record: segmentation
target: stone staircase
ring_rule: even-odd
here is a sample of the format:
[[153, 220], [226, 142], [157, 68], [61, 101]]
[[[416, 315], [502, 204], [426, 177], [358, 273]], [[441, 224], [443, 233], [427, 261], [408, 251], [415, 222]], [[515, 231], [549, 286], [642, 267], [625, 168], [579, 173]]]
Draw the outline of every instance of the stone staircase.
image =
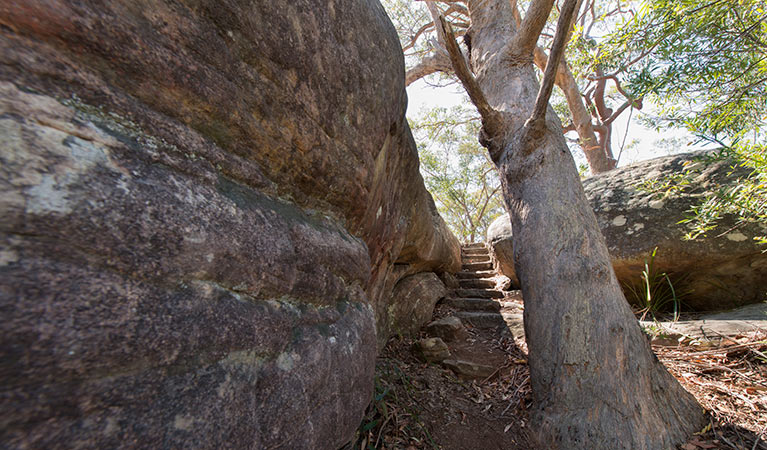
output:
[[508, 347], [500, 344], [510, 337], [515, 341], [524, 340], [523, 311], [521, 291], [503, 291], [495, 288], [500, 276], [493, 269], [488, 248], [483, 244], [462, 245], [462, 271], [456, 274], [458, 284], [438, 306], [437, 313], [439, 318], [424, 326], [428, 337], [415, 342], [414, 350], [421, 360], [439, 363], [461, 377], [486, 379], [497, 373], [501, 366], [508, 363]]
[[483, 243], [462, 246], [462, 271], [456, 274], [458, 285], [439, 305], [438, 312], [439, 318], [426, 325], [425, 330], [430, 337], [419, 340], [414, 347], [416, 354], [423, 360], [439, 363], [462, 378], [487, 379], [498, 372], [501, 366], [508, 363], [509, 354], [506, 342], [509, 337], [515, 340], [524, 338], [521, 309], [521, 293], [517, 291], [502, 291], [495, 288], [499, 276], [493, 269], [488, 249]]
[[503, 292], [495, 289], [495, 276], [488, 248], [483, 243], [462, 245], [462, 271], [456, 274], [461, 288], [454, 290], [452, 296], [445, 299], [444, 304], [458, 310], [455, 314], [463, 322], [478, 328], [492, 328], [506, 325], [501, 312], [501, 305], [500, 301], [504, 296]]

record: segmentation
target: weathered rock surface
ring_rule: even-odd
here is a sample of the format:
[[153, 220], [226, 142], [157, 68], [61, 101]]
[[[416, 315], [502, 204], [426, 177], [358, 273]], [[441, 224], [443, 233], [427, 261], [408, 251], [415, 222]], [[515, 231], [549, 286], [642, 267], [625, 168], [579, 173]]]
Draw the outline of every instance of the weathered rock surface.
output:
[[455, 289], [460, 288], [460, 284], [458, 280], [455, 275], [449, 272], [442, 272], [440, 275], [440, 280], [442, 281], [446, 288], [451, 289]]
[[[702, 193], [711, 188], [714, 181], [725, 184], [734, 182], [746, 172], [741, 171], [729, 176], [731, 164], [725, 161], [706, 166], [694, 161], [695, 153], [688, 153], [644, 161], [584, 180], [584, 189], [596, 212], [597, 218], [608, 245], [615, 273], [621, 283], [625, 285], [639, 282], [645, 261], [657, 245], [654, 265], [658, 271], [669, 273], [677, 291], [687, 292], [683, 299], [689, 307], [700, 310], [712, 310], [725, 309], [765, 300], [767, 293], [767, 256], [752, 238], [767, 232], [767, 224], [750, 224], [734, 229], [735, 217], [725, 216], [716, 231], [703, 238], [687, 241], [682, 238], [688, 230], [687, 225], [678, 223], [692, 206], [697, 204]], [[691, 182], [692, 188], [684, 192], [660, 197], [639, 186], [646, 181], [660, 180], [683, 171], [685, 162], [701, 165], [701, 170]]]
[[519, 281], [517, 277], [514, 265], [513, 240], [510, 219], [508, 214], [503, 214], [491, 223], [487, 231], [487, 242], [495, 271], [504, 275], [510, 279], [512, 286], [519, 286]]
[[441, 362], [445, 367], [453, 371], [457, 375], [464, 378], [486, 378], [491, 376], [496, 370], [494, 367], [476, 363], [471, 361], [447, 359]]
[[431, 272], [426, 272], [409, 276], [399, 281], [393, 291], [391, 305], [386, 316], [379, 316], [379, 330], [384, 330], [384, 334], [416, 335], [423, 325], [431, 320], [436, 303], [447, 294], [447, 289], [437, 275]]
[[718, 345], [732, 341], [731, 337], [767, 332], [767, 301], [755, 304], [744, 306], [733, 310], [712, 314], [703, 315], [694, 320], [681, 320], [673, 322], [644, 321], [639, 323], [652, 339], [653, 345], [676, 346], [681, 342], [688, 342], [692, 340], [701, 345]]
[[437, 337], [449, 342], [465, 338], [468, 336], [468, 332], [458, 317], [450, 316], [430, 322], [426, 327], [427, 334]]
[[460, 266], [459, 245], [438, 216], [420, 177], [416, 149], [403, 115], [406, 103], [400, 42], [378, 2], [368, 0], [256, 2], [116, 0], [112, 2], [13, 0], [0, 7], [0, 309], [2, 316], [0, 344], [0, 447], [141, 447], [338, 448], [351, 436], [371, 396], [376, 346], [386, 339], [386, 329], [376, 334], [376, 319], [390, 310], [393, 287], [404, 277], [422, 272], [457, 271]]
[[429, 362], [438, 362], [450, 358], [451, 354], [447, 345], [442, 339], [438, 337], [428, 338], [418, 340], [414, 345], [413, 349], [418, 357], [424, 361]]
[[[688, 153], [644, 161], [583, 180], [584, 189], [595, 210], [599, 224], [607, 242], [615, 274], [623, 286], [640, 283], [645, 261], [657, 245], [654, 265], [659, 274], [665, 272], [670, 275], [676, 290], [685, 294], [683, 300], [689, 308], [700, 310], [718, 310], [763, 301], [767, 295], [767, 256], [751, 237], [767, 233], [767, 224], [750, 224], [735, 228], [735, 217], [725, 216], [716, 231], [692, 241], [683, 240], [688, 225], [678, 223], [688, 215], [687, 211], [698, 202], [701, 193], [716, 180], [720, 182], [733, 181], [743, 172], [727, 177], [731, 165], [721, 161], [705, 168], [692, 182], [693, 189], [661, 198], [640, 187], [645, 181], [662, 179], [684, 170], [683, 164], [697, 155]], [[501, 270], [513, 270], [513, 253], [506, 250], [506, 245], [511, 246], [510, 232], [499, 225], [492, 235], [494, 249], [502, 248], [495, 252]], [[496, 220], [504, 226], [508, 223], [508, 214]], [[488, 231], [488, 242], [492, 237]]]

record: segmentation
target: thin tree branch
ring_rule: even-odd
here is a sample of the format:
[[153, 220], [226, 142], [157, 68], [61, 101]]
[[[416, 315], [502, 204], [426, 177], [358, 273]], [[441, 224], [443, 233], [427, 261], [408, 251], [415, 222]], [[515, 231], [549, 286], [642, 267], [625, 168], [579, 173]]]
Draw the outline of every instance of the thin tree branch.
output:
[[443, 53], [438, 52], [423, 58], [417, 65], [406, 71], [406, 86], [408, 86], [419, 79], [436, 72], [441, 72], [450, 73], [452, 69], [451, 60]]
[[403, 48], [403, 52], [408, 50], [414, 47], [416, 42], [421, 35], [432, 28], [434, 27], [433, 22], [424, 25], [419, 28], [409, 42]]
[[642, 109], [642, 99], [634, 100], [630, 98], [625, 102], [609, 117], [605, 120], [603, 122], [604, 125], [608, 125], [612, 123], [625, 109], [632, 106], [636, 109]]
[[588, 76], [586, 80], [598, 82], [605, 80], [613, 80], [616, 86], [616, 88], [624, 97], [628, 99], [632, 99], [632, 96], [625, 92], [622, 87], [619, 80], [615, 74], [600, 75], [602, 69], [597, 69], [598, 74], [595, 76]]
[[528, 122], [536, 130], [536, 134], [543, 131], [545, 127], [545, 115], [549, 100], [554, 84], [559, 64], [563, 56], [565, 48], [570, 31], [572, 20], [578, 0], [565, 0], [557, 25], [557, 29], [540, 88], [538, 94], [533, 112]]
[[445, 15], [449, 15], [453, 13], [454, 11], [467, 17], [469, 17], [469, 13], [468, 8], [467, 9], [464, 5], [457, 3], [455, 3], [450, 5], [450, 7], [446, 10]]

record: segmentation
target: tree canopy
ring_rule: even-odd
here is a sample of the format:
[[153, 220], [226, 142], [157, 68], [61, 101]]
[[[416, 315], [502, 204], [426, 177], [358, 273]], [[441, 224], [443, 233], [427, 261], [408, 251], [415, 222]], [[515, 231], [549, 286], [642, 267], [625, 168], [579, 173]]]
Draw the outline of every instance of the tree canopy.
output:
[[[683, 129], [697, 137], [696, 143], [719, 147], [718, 155], [751, 170], [751, 175], [742, 178], [736, 187], [717, 189], [690, 213], [691, 239], [716, 228], [717, 219], [723, 214], [737, 214], [745, 221], [767, 221], [767, 170], [764, 163], [764, 128], [767, 115], [767, 8], [763, 0], [647, 0], [640, 3], [617, 0], [582, 0], [565, 57], [557, 71], [556, 84], [559, 88], [552, 97], [552, 104], [565, 125], [564, 131], [577, 131], [577, 142], [587, 158], [592, 174], [614, 168], [621, 154], [612, 155], [612, 125], [618, 117], [648, 103], [654, 105], [650, 114], [645, 107], [640, 121], [659, 130]], [[421, 77], [431, 77], [431, 82], [444, 83], [454, 76], [447, 50], [435, 31], [434, 16], [441, 13], [459, 37], [465, 35], [471, 24], [465, 0], [440, 3], [440, 9], [430, 12], [423, 1], [385, 0], [386, 5], [399, 31], [406, 57], [408, 85]], [[533, 52], [533, 60], [541, 71], [545, 66], [559, 9], [555, 8], [543, 28]], [[512, 12], [518, 25], [522, 22], [521, 12], [531, 3], [511, 1]], [[623, 135], [619, 141], [622, 149], [626, 139]], [[755, 236], [762, 242], [767, 242], [766, 236]]]
[[603, 66], [608, 75], [622, 79], [627, 90], [635, 97], [649, 97], [662, 108], [658, 126], [682, 126], [697, 134], [717, 138], [749, 137], [760, 141], [767, 114], [767, 6], [763, 0], [715, 0], [704, 2], [693, 0], [650, 0], [644, 2], [636, 14], [617, 27], [616, 31], [603, 39], [598, 58], [592, 64]]
[[[555, 82], [559, 89], [560, 106], [559, 110], [566, 125], [564, 132], [575, 131], [578, 135], [577, 143], [585, 156], [592, 172], [597, 173], [615, 168], [617, 162], [612, 150], [612, 125], [618, 117], [630, 108], [641, 108], [641, 99], [630, 97], [618, 84], [617, 79], [597, 79], [602, 69], [582, 64], [574, 74], [566, 60], [569, 56], [558, 66]], [[403, 0], [383, 0], [399, 34], [406, 59], [406, 81], [408, 85], [427, 76], [432, 81], [443, 82], [455, 76], [445, 44], [436, 31], [434, 24], [435, 17], [441, 14], [450, 25], [457, 37], [464, 37], [471, 24], [466, 0], [439, 2], [444, 7], [426, 6], [431, 2], [423, 2]], [[591, 40], [591, 33], [604, 33], [604, 23], [614, 20], [615, 16], [628, 13], [625, 0], [598, 1], [591, 0], [578, 3], [579, 12], [576, 18], [574, 31], [582, 42]], [[546, 65], [553, 37], [554, 29], [559, 14], [556, 8], [544, 21], [542, 32], [534, 44], [533, 61], [541, 72]], [[522, 23], [521, 9], [527, 8], [530, 3], [512, 0], [511, 7], [517, 26]], [[463, 39], [468, 49], [470, 45], [470, 39]], [[588, 67], [591, 72], [580, 70]], [[436, 73], [440, 78], [433, 80]]]
[[418, 146], [422, 172], [427, 187], [434, 197], [440, 213], [454, 233], [464, 242], [472, 242], [484, 240], [487, 229], [494, 219], [504, 213], [500, 190], [500, 183], [496, 170], [485, 149], [480, 146], [476, 137], [479, 131], [480, 123], [474, 112], [464, 106], [459, 105], [450, 109], [437, 108], [424, 112], [410, 122]]

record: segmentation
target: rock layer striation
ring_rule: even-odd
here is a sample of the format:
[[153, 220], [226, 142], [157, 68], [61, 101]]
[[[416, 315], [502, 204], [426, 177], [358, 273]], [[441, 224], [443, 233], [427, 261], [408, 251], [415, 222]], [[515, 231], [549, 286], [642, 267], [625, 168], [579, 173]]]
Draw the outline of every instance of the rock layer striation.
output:
[[377, 0], [251, 2], [118, 0], [113, 2], [12, 0], [0, 7], [0, 283], [2, 386], [0, 401], [0, 440], [4, 447], [140, 447], [339, 448], [356, 428], [371, 394], [376, 348], [398, 324], [386, 323], [391, 305], [404, 299], [391, 294], [399, 280], [418, 273], [456, 271], [460, 268], [460, 246], [439, 217], [419, 175], [416, 149], [405, 119], [404, 65], [397, 36]]

